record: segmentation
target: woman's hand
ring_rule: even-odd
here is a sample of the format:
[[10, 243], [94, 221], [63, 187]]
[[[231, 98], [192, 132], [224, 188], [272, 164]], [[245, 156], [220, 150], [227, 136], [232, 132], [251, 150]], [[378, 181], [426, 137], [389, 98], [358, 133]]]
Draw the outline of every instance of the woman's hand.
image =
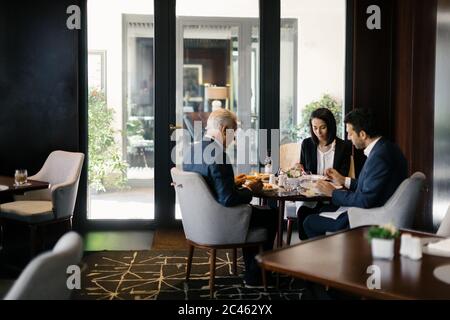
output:
[[302, 164], [298, 163], [297, 162], [294, 166], [294, 169], [301, 171], [302, 173], [305, 172], [304, 167]]
[[331, 179], [336, 184], [343, 186], [345, 185], [345, 177], [340, 174], [336, 169], [330, 168], [331, 169], [327, 169], [325, 173], [327, 177]]

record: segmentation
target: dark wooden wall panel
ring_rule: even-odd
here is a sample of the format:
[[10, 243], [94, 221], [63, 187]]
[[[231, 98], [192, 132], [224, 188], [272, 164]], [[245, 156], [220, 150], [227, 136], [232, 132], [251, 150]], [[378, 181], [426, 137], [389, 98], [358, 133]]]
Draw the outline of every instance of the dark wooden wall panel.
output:
[[395, 17], [396, 25], [394, 55], [395, 66], [393, 90], [395, 139], [408, 159], [410, 173], [421, 171], [427, 175], [427, 187], [422, 204], [416, 218], [416, 227], [426, 230], [432, 230], [432, 205], [433, 153], [434, 101], [436, 30], [437, 0], [426, 1], [418, 0], [397, 0], [395, 10]]
[[[353, 108], [369, 108], [374, 109], [380, 123], [383, 135], [393, 140], [392, 125], [393, 121], [392, 110], [391, 91], [392, 65], [393, 3], [391, 0], [354, 0], [353, 7], [353, 94]], [[370, 15], [367, 12], [367, 8], [372, 5], [378, 5], [381, 10], [381, 30], [371, 30], [367, 28], [367, 20]], [[356, 173], [358, 176], [365, 160], [365, 156], [361, 150], [355, 150], [355, 165]]]
[[[353, 91], [353, 101], [354, 107], [363, 107], [377, 109], [376, 113], [380, 116], [383, 132], [392, 139], [391, 93], [392, 53], [392, 25], [393, 3], [389, 0], [355, 0], [354, 11], [354, 68]], [[378, 5], [381, 10], [381, 30], [369, 30], [366, 23], [369, 16], [366, 9], [371, 5]]]
[[16, 167], [28, 168], [29, 174], [34, 174], [42, 165], [49, 153], [56, 149], [75, 151], [79, 150], [78, 109], [78, 71], [77, 32], [66, 29], [66, 7], [79, 1], [67, 0], [59, 1], [41, 0], [35, 2], [27, 9], [27, 2], [2, 1], [0, 5], [0, 168], [0, 174], [11, 175]]

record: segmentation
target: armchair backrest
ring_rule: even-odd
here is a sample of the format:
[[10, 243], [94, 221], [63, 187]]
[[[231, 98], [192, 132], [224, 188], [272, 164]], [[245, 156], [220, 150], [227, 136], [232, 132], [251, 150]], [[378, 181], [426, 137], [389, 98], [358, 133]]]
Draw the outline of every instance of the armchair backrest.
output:
[[52, 251], [41, 254], [32, 260], [23, 271], [7, 294], [4, 300], [64, 300], [70, 298], [71, 292], [67, 285], [68, 267], [78, 265], [81, 259], [83, 251], [83, 243], [81, 238], [76, 232], [69, 232], [62, 237], [57, 243]]
[[420, 198], [420, 194], [424, 185], [426, 177], [422, 172], [416, 172], [409, 178], [404, 180], [397, 189], [396, 191], [386, 203], [384, 207], [386, 213], [391, 213], [391, 220], [394, 225], [404, 228], [408, 228], [412, 227], [414, 220], [414, 215]]
[[25, 200], [31, 200], [35, 199], [52, 201], [55, 214], [57, 219], [71, 216], [74, 210], [80, 176], [84, 158], [84, 153], [78, 153], [62, 151], [53, 151], [48, 157], [40, 171], [35, 175], [30, 177], [30, 179], [45, 181], [49, 182], [51, 186], [49, 190], [35, 191], [27, 193], [22, 199]]
[[183, 226], [186, 238], [199, 244], [207, 245], [234, 244], [244, 243], [247, 236], [251, 212], [251, 207], [247, 204], [229, 208], [223, 206], [216, 201], [208, 186], [201, 175], [196, 173], [183, 171], [176, 168], [171, 168], [171, 174], [181, 210]]
[[404, 180], [391, 197], [382, 207], [368, 209], [358, 208], [350, 208], [348, 211], [348, 215], [351, 229], [361, 226], [372, 225], [380, 225], [388, 223], [392, 223], [398, 228], [411, 228], [413, 224], [415, 214], [418, 204], [420, 198], [420, 194], [425, 182], [426, 176], [422, 173], [418, 172], [413, 174], [410, 178]]
[[280, 168], [284, 170], [287, 170], [293, 167], [295, 164], [299, 162], [301, 150], [301, 146], [300, 144], [295, 142], [296, 143], [290, 143], [281, 145], [280, 148]]
[[56, 185], [64, 183], [76, 182], [79, 177], [84, 157], [84, 153], [78, 153], [62, 151], [57, 150], [50, 153], [43, 166], [38, 173], [29, 178], [32, 179], [46, 181], [52, 185]]

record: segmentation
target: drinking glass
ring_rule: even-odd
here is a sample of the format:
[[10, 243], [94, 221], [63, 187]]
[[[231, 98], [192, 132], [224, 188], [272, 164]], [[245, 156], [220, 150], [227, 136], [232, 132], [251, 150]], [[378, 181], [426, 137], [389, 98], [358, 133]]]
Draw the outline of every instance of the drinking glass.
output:
[[18, 169], [16, 170], [15, 171], [15, 184], [18, 185], [22, 185], [26, 183], [27, 183], [27, 170], [25, 169]]

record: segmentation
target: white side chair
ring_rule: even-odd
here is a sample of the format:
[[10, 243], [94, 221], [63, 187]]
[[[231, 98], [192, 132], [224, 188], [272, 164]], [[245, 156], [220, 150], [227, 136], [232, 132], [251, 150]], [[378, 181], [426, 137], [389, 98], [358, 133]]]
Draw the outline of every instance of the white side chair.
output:
[[83, 251], [83, 243], [81, 238], [76, 232], [69, 232], [62, 237], [51, 251], [43, 253], [34, 258], [27, 266], [20, 275], [6, 295], [4, 300], [66, 300], [70, 298], [71, 292], [67, 285], [67, 270], [69, 266], [76, 265], [80, 263]]
[[438, 232], [437, 230], [437, 235], [444, 237], [450, 237], [450, 205], [445, 216], [439, 227]]
[[350, 208], [348, 211], [348, 215], [351, 229], [361, 226], [374, 225], [379, 225], [391, 223], [398, 228], [411, 228], [414, 221], [414, 215], [416, 211], [420, 197], [421, 192], [425, 183], [426, 176], [420, 172], [416, 172], [409, 178], [404, 180], [384, 206], [370, 209], [354, 208]]
[[[267, 238], [266, 230], [261, 228], [253, 229], [249, 229], [250, 218], [252, 210], [250, 205], [241, 205], [233, 207], [225, 207], [218, 203], [213, 196], [208, 186], [201, 175], [191, 172], [185, 172], [173, 167], [171, 171], [173, 182], [179, 201], [182, 217], [182, 221], [183, 227], [189, 248], [189, 253], [186, 272], [186, 281], [189, 280], [193, 255], [194, 251], [194, 247], [204, 248], [209, 250], [211, 254], [210, 263], [210, 296], [213, 297], [215, 272], [216, 252], [219, 249], [233, 249], [233, 271], [237, 275], [237, 248], [244, 247], [258, 247], [261, 252], [263, 243]], [[266, 287], [265, 272], [262, 273], [264, 287]]]
[[30, 227], [31, 247], [31, 257], [35, 254], [38, 249], [37, 237], [38, 229], [44, 227], [49, 224], [61, 222], [69, 222], [70, 228], [76, 200], [79, 181], [85, 154], [61, 151], [54, 151], [48, 157], [40, 171], [28, 179], [50, 182], [50, 187], [46, 190], [41, 190], [28, 192], [21, 196], [16, 197], [14, 202], [6, 203], [0, 205], [0, 221], [3, 225], [9, 223], [17, 223], [26, 224]]

